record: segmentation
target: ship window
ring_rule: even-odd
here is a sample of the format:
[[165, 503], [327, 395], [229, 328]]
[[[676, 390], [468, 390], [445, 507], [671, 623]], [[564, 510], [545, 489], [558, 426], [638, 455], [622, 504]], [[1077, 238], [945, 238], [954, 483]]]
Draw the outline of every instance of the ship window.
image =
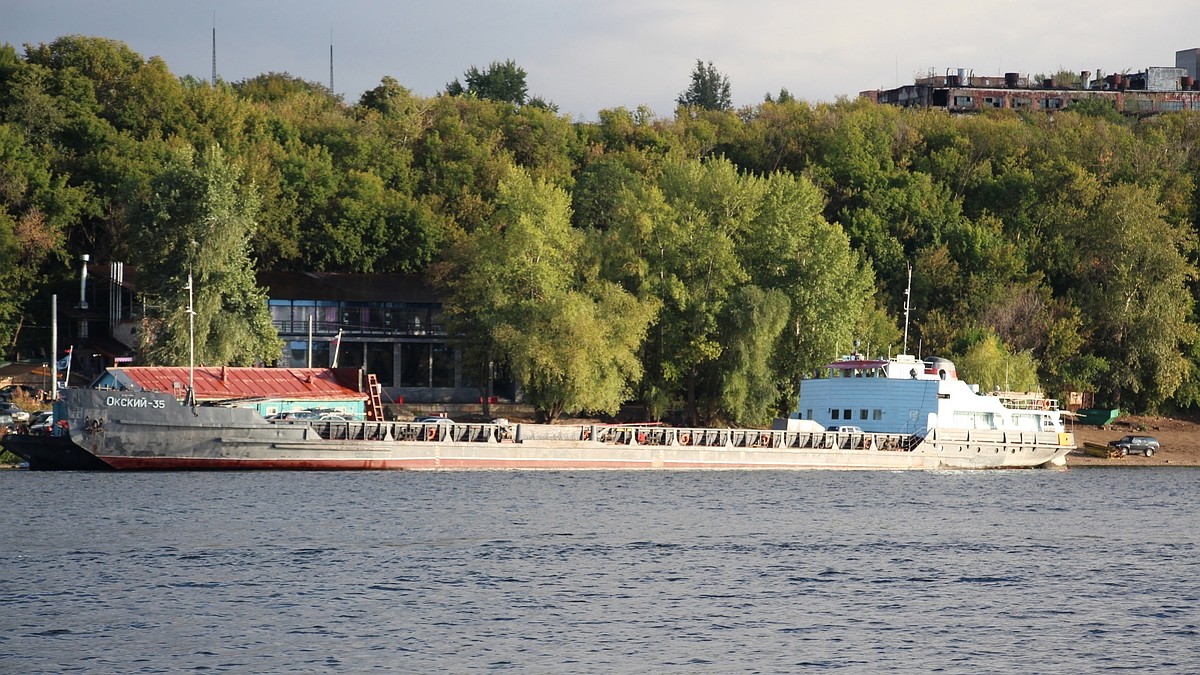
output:
[[806, 414], [806, 419], [810, 419], [809, 420], [813, 419], [813, 414], [812, 409], [807, 409]]
[[868, 418], [868, 410], [866, 409], [860, 409], [859, 414], [859, 419], [862, 420], [867, 420]]
[[872, 413], [872, 420], [881, 420], [883, 411], [880, 409], [874, 409]]
[[847, 420], [848, 420], [852, 419], [852, 411], [849, 409], [844, 409], [843, 412], [844, 413], [843, 418]]
[[831, 419], [836, 420], [840, 419], [839, 414], [840, 416], [840, 410], [836, 409], [832, 409], [831, 412]]

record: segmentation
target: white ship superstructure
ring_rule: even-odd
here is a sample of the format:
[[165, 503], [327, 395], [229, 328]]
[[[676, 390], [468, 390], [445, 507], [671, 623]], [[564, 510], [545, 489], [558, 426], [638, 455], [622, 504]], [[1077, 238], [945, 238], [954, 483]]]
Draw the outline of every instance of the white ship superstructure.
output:
[[893, 433], [923, 435], [935, 429], [1018, 431], [1065, 433], [1056, 399], [1045, 398], [1039, 393], [979, 392], [978, 387], [958, 379], [954, 364], [949, 360], [938, 358], [918, 359], [908, 354], [886, 359], [869, 359], [854, 354], [821, 368], [821, 377], [801, 381], [797, 417], [828, 427], [855, 426], [868, 433]]

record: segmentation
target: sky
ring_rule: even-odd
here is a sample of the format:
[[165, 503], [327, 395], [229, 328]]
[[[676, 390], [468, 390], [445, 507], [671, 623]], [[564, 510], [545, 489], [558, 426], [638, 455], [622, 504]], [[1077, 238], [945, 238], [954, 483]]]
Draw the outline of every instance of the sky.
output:
[[209, 0], [0, 0], [0, 40], [24, 54], [24, 45], [47, 43], [62, 35], [83, 34], [120, 40], [145, 58], [160, 56], [176, 76], [211, 77], [214, 25], [218, 77], [232, 83], [267, 72], [279, 72], [328, 85], [332, 44], [334, 91], [350, 104], [389, 75], [419, 96], [434, 96], [468, 69], [511, 59], [526, 71], [529, 94], [555, 103], [561, 113], [586, 122], [607, 108], [648, 106], [656, 117], [672, 117], [678, 95], [687, 88], [697, 61], [709, 62], [729, 79], [734, 106], [754, 105], [786, 88], [794, 97], [816, 103], [857, 96], [860, 91], [910, 84], [916, 76], [963, 68], [980, 75], [1053, 73], [1058, 71], [1135, 72], [1149, 66], [1175, 66], [1175, 51], [1200, 47], [1200, 4], [1192, 0], [1162, 0], [1146, 5], [1125, 2], [1001, 0], [615, 0]]

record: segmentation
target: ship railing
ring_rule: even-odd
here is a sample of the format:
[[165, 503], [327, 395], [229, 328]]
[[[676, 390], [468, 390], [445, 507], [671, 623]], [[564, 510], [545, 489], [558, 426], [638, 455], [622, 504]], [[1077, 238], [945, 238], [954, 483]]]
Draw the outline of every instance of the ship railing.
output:
[[467, 423], [431, 423], [383, 421], [316, 420], [307, 422], [312, 430], [323, 439], [353, 441], [408, 441], [474, 443], [500, 442], [510, 437], [508, 425]]
[[911, 451], [925, 438], [922, 434], [850, 433], [741, 429], [693, 428], [629, 425], [511, 425], [488, 423], [431, 423], [388, 421], [314, 420], [290, 423], [307, 425], [321, 439], [347, 441], [401, 441], [467, 443], [532, 442], [597, 442], [610, 445], [685, 447], [750, 450], [809, 450], [813, 449], [844, 450]]
[[1058, 400], [1046, 397], [1039, 393], [1033, 392], [998, 392], [996, 395], [1006, 408], [1018, 410], [1036, 410], [1059, 411]]
[[620, 426], [594, 425], [582, 427], [578, 440], [594, 440], [603, 443], [617, 445], [694, 447], [720, 449], [805, 449], [910, 451], [916, 444], [905, 434], [818, 432], [740, 429], [690, 428], [651, 428], [634, 426]]
[[1020, 447], [1024, 446], [1055, 446], [1061, 444], [1062, 438], [1058, 432], [1015, 429], [951, 429], [933, 429], [925, 436], [930, 441], [968, 444], [984, 446]]

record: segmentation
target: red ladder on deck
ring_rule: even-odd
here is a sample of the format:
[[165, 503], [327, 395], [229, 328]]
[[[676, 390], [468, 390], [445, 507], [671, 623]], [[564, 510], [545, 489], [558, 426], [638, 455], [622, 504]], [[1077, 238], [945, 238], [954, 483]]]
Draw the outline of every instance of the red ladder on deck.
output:
[[369, 400], [369, 407], [367, 413], [367, 420], [383, 421], [383, 414], [381, 396], [382, 388], [377, 379], [376, 375], [372, 373], [367, 375], [368, 380]]

